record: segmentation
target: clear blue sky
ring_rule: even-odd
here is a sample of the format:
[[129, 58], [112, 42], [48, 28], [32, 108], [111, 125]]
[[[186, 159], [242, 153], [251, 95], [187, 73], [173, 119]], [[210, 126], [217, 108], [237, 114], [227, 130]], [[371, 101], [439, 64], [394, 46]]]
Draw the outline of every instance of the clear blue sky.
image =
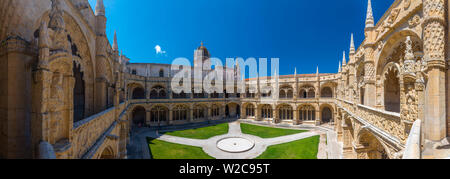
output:
[[[357, 48], [364, 38], [364, 26], [366, 14], [367, 0], [204, 0], [105, 0], [107, 23], [107, 34], [112, 45], [114, 30], [117, 30], [119, 48], [135, 63], [165, 63], [170, 64], [176, 57], [185, 57], [193, 61], [193, 53], [202, 40], [213, 57], [218, 57], [224, 61], [228, 57], [280, 58], [280, 75], [293, 74], [296, 66], [299, 74], [314, 73], [318, 65], [321, 73], [336, 73], [344, 50], [348, 53], [351, 33], [355, 34], [355, 43]], [[375, 22], [379, 19], [395, 0], [372, 0]], [[155, 48], [158, 44], [166, 54], [156, 53]], [[96, 0], [89, 0], [91, 7], [95, 8]]]

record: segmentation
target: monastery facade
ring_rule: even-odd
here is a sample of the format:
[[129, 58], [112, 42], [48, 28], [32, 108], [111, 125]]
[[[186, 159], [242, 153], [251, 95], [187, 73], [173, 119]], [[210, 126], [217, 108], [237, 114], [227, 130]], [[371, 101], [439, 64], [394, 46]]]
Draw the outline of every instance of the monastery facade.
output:
[[[396, 0], [375, 25], [370, 0], [368, 4], [363, 43], [357, 49], [351, 36], [349, 54], [345, 53], [337, 74], [321, 74], [317, 68], [317, 74], [299, 74], [271, 77], [261, 77], [244, 80], [245, 93], [230, 93], [225, 90], [219, 93], [196, 93], [197, 84], [192, 83], [192, 91], [173, 92], [171, 81], [179, 71], [166, 64], [133, 64], [120, 52], [116, 36], [112, 45], [107, 39], [105, 9], [102, 0], [98, 0], [94, 12], [86, 0], [3, 0], [0, 4], [0, 64], [0, 80], [0, 158], [52, 158], [85, 159], [126, 158], [131, 128], [179, 125], [235, 118], [243, 120], [265, 121], [274, 124], [317, 126], [332, 124], [339, 141], [343, 143], [344, 158], [370, 159], [375, 158], [445, 158], [449, 156], [450, 118], [450, 90], [448, 23], [450, 18], [448, 14], [449, 4], [447, 0]], [[203, 63], [212, 56], [203, 44], [194, 51], [194, 63]], [[239, 82], [242, 66], [233, 68], [227, 67], [223, 75]], [[272, 88], [271, 93], [261, 89], [265, 86]], [[211, 70], [202, 70], [202, 78]], [[189, 67], [194, 71], [196, 67], [180, 66], [180, 70]], [[237, 90], [238, 84], [232, 83]]]

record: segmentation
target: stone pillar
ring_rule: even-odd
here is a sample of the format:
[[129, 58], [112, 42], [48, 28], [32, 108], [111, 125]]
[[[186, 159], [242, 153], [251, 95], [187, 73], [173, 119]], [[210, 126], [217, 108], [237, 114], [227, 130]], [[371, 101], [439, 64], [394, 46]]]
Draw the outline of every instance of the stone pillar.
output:
[[194, 122], [194, 109], [192, 106], [190, 109], [190, 113], [188, 114], [190, 114], [189, 118], [189, 122]]
[[173, 110], [171, 109], [169, 109], [169, 119], [168, 124], [171, 125], [173, 124]]
[[261, 119], [261, 110], [259, 106], [257, 105], [256, 104], [256, 108], [255, 111], [256, 109], [255, 114], [255, 121], [260, 121]]
[[446, 5], [444, 0], [423, 0], [424, 20], [423, 25], [424, 33], [423, 31], [424, 43], [424, 59], [427, 63], [428, 67], [427, 73], [428, 77], [427, 87], [425, 93], [425, 112], [424, 127], [425, 139], [436, 142], [440, 141], [446, 137], [446, 101], [445, 97], [446, 93], [445, 82], [446, 78], [445, 69], [446, 68], [445, 53], [446, 26], [445, 11]]
[[277, 107], [273, 107], [272, 112], [273, 116], [271, 117], [273, 117], [273, 121], [271, 121], [275, 124], [279, 123], [280, 121], [279, 122], [278, 110], [275, 108]]
[[246, 111], [245, 106], [244, 108], [241, 104], [240, 106], [240, 112], [241, 110], [240, 114], [241, 112], [240, 118], [243, 119], [247, 119], [248, 117], [246, 113]]
[[315, 119], [316, 117], [315, 122], [317, 126], [320, 125], [321, 125], [321, 121], [320, 114], [321, 110], [320, 112], [320, 107], [316, 109], [319, 109], [315, 111]]
[[107, 104], [107, 94], [106, 94], [108, 86], [107, 84], [107, 80], [104, 78], [97, 78], [96, 81], [96, 86], [95, 90], [96, 94], [96, 113], [102, 112], [102, 111], [106, 110]]
[[343, 138], [343, 132], [342, 125], [343, 125], [342, 121], [343, 121], [341, 116], [339, 115], [340, 116], [335, 119], [337, 119], [336, 122], [335, 127], [336, 125], [337, 138], [339, 142], [342, 142]]
[[[364, 105], [372, 107], [376, 107], [376, 81], [374, 63], [372, 59], [366, 59], [366, 60], [364, 64], [365, 77], [364, 75], [365, 80], [364, 95]], [[367, 57], [365, 58], [368, 58], [373, 57], [372, 52], [373, 54], [373, 49], [372, 47], [368, 47], [367, 49], [366, 47], [366, 53], [369, 53]]]
[[146, 111], [146, 125], [150, 126], [151, 120], [151, 111]]
[[299, 112], [296, 107], [295, 109], [294, 107], [293, 112], [293, 125], [299, 125], [299, 115], [298, 117]]
[[212, 115], [212, 109], [209, 105], [207, 108], [208, 111], [207, 116], [208, 120], [212, 120], [213, 116]]

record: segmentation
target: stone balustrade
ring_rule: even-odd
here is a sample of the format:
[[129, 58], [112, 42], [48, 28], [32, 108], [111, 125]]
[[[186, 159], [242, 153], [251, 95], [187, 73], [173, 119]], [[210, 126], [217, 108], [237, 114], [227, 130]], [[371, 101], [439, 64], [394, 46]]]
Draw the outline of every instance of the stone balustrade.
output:
[[352, 102], [346, 100], [338, 99], [337, 105], [350, 115], [352, 117], [360, 122], [363, 126], [367, 127], [372, 131], [385, 140], [391, 143], [403, 148], [406, 142], [407, 135], [404, 133], [405, 129], [401, 121], [399, 113], [389, 112], [358, 104], [358, 105]]
[[[109, 131], [115, 122], [116, 117], [115, 116], [116, 111], [114, 106], [102, 112], [80, 121], [74, 124], [73, 132], [72, 137], [73, 135], [73, 141], [72, 145], [73, 149], [73, 158], [82, 158], [86, 153], [90, 152], [92, 148], [99, 140], [103, 135]], [[125, 106], [123, 102], [118, 108], [118, 110], [124, 110]]]

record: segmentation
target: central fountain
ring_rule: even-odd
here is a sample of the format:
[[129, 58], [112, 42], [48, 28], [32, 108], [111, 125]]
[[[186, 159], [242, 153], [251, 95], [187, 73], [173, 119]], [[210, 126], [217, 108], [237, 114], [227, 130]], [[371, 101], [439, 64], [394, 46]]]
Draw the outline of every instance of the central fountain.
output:
[[255, 146], [255, 142], [241, 137], [229, 137], [219, 140], [217, 143], [217, 148], [225, 152], [232, 153], [241, 153], [246, 152], [250, 150]]

